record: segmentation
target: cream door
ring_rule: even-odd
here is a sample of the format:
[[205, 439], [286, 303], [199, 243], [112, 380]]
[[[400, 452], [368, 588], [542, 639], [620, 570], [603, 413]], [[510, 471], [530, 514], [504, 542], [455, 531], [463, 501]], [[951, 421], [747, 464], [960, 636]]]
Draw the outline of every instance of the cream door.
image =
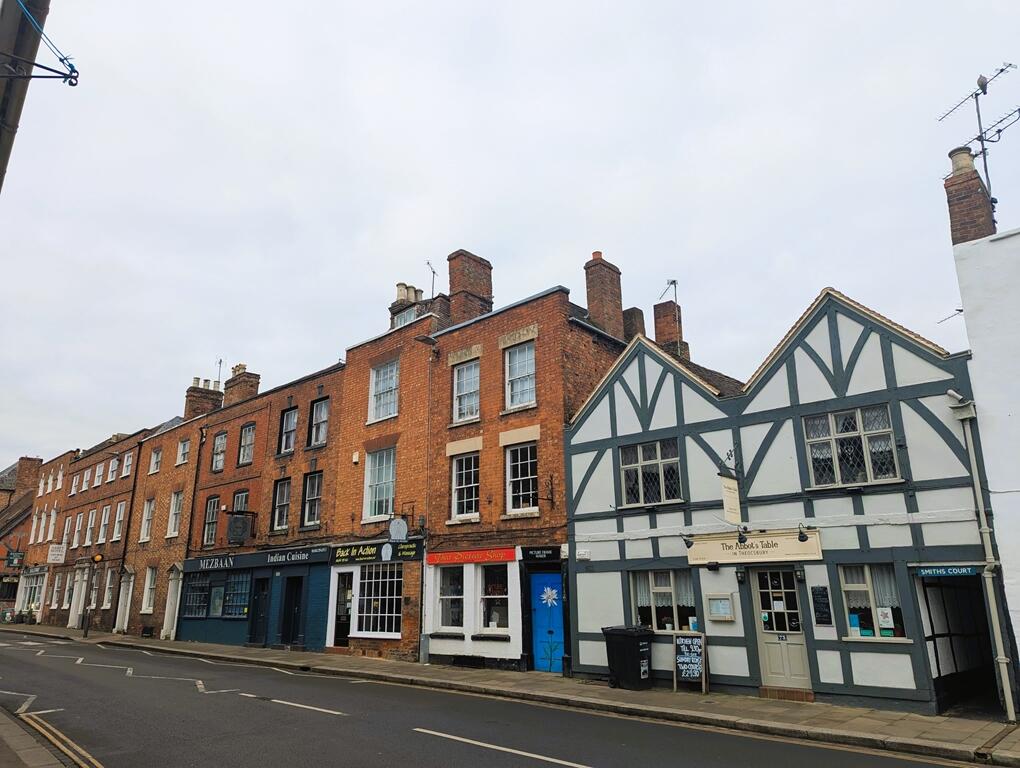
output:
[[763, 686], [811, 689], [811, 684], [806, 645], [802, 622], [795, 577], [793, 569], [776, 569], [752, 571], [750, 578], [756, 612], [755, 619]]

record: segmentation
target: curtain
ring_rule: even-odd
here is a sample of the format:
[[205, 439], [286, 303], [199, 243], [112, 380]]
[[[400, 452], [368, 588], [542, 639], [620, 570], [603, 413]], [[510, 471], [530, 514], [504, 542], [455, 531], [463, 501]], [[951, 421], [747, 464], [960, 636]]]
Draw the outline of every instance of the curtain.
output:
[[637, 604], [638, 607], [651, 606], [651, 598], [649, 584], [649, 574], [646, 572], [637, 572], [634, 576], [636, 586]]
[[679, 570], [675, 572], [675, 579], [676, 597], [677, 605], [694, 608], [695, 606], [695, 600], [694, 596], [693, 583], [690, 570]]
[[899, 607], [900, 603], [896, 586], [894, 568], [890, 565], [875, 565], [870, 568], [874, 595], [878, 606], [885, 607]]

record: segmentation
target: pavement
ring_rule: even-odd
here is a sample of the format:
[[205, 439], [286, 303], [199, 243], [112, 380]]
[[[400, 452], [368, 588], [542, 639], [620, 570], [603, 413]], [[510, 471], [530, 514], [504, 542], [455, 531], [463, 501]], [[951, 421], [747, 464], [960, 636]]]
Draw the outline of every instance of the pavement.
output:
[[[71, 629], [21, 625], [0, 628], [0, 652], [39, 649], [36, 653], [5, 654], [42, 667], [20, 681], [23, 688], [42, 685], [50, 674], [59, 674], [48, 691], [40, 688], [35, 706], [64, 708], [46, 718], [65, 718], [75, 697], [65, 678], [71, 657], [83, 659], [70, 667], [75, 674], [109, 675], [108, 669], [132, 669], [135, 678], [190, 681], [200, 678], [204, 694], [225, 689], [230, 699], [243, 696], [272, 702], [281, 701], [290, 709], [341, 713], [361, 717], [378, 707], [378, 718], [389, 728], [440, 734], [432, 740], [457, 739], [491, 749], [492, 728], [480, 728], [479, 718], [496, 718], [501, 739], [513, 736], [529, 718], [520, 711], [539, 712], [534, 729], [522, 735], [517, 745], [534, 744], [540, 731], [548, 754], [570, 755], [570, 766], [590, 748], [587, 765], [634, 765], [636, 754], [647, 750], [649, 762], [675, 757], [675, 733], [683, 731], [683, 751], [690, 758], [692, 745], [701, 745], [706, 765], [743, 765], [715, 760], [736, 744], [752, 750], [755, 764], [799, 765], [805, 751], [829, 751], [802, 764], [836, 766], [845, 750], [869, 753], [868, 765], [901, 765], [902, 755], [924, 756], [930, 765], [956, 761], [1020, 767], [1020, 731], [1005, 723], [968, 717], [941, 717], [829, 704], [778, 701], [733, 694], [611, 690], [606, 684], [545, 674], [466, 669], [332, 654], [288, 652], [199, 643], [172, 642], [94, 633], [85, 642]], [[548, 720], [571, 720], [565, 732], [590, 735], [580, 748], [576, 738], [561, 744], [542, 730]], [[117, 687], [106, 691], [107, 699], [87, 695], [80, 703], [81, 710], [95, 712], [98, 703], [112, 697], [135, 696], [139, 689], [122, 690], [124, 673], [117, 672]], [[383, 765], [399, 759], [389, 738], [364, 733], [365, 744], [374, 744]], [[628, 750], [614, 757], [617, 742], [605, 743], [606, 714], [638, 719], [613, 718], [613, 727]], [[101, 731], [66, 718], [60, 730], [96, 740]], [[417, 720], [433, 722], [427, 729], [403, 722], [413, 712]], [[550, 706], [575, 710], [572, 714], [541, 715]], [[150, 697], [140, 697], [129, 708], [144, 713]], [[774, 743], [782, 743], [786, 752], [764, 759]], [[274, 731], [279, 715], [266, 722], [259, 734]], [[115, 738], [96, 747], [116, 755]], [[409, 756], [419, 764], [432, 764], [417, 749]], [[463, 707], [451, 700], [470, 702], [458, 720], [449, 714]], [[138, 728], [152, 728], [152, 718], [142, 717]], [[157, 668], [141, 675], [139, 661]], [[194, 702], [179, 705], [194, 715]], [[450, 692], [476, 695], [451, 698]], [[515, 702], [543, 705], [523, 708]], [[47, 664], [63, 663], [59, 672]], [[860, 756], [845, 765], [860, 765]], [[99, 684], [87, 677], [82, 685]], [[358, 686], [369, 681], [384, 685]], [[343, 744], [353, 744], [348, 733]]]

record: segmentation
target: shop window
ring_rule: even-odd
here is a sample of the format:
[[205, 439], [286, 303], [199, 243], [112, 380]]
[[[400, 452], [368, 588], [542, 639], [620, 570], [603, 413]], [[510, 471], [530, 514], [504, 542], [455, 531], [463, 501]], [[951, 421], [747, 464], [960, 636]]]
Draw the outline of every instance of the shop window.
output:
[[462, 516], [479, 515], [479, 453], [473, 453], [455, 457], [452, 462], [453, 484], [452, 498], [453, 504], [452, 514], [454, 518]]
[[208, 616], [218, 618], [223, 616], [225, 589], [225, 585], [212, 585], [209, 591], [209, 599]]
[[362, 566], [359, 584], [357, 625], [359, 633], [381, 635], [401, 635], [402, 603], [402, 563], [381, 563]]
[[858, 485], [899, 478], [895, 454], [894, 439], [888, 406], [884, 404], [857, 409], [805, 417], [804, 424], [807, 451], [814, 487], [837, 485]]
[[839, 567], [849, 638], [885, 638], [906, 637], [900, 601], [896, 584], [894, 568], [890, 565], [847, 565]]
[[692, 578], [689, 570], [672, 571], [664, 570], [632, 573], [634, 618], [637, 624], [649, 627], [656, 631], [689, 630], [691, 619], [696, 616], [696, 610]]
[[440, 568], [440, 582], [439, 593], [441, 626], [445, 628], [463, 628], [464, 620], [463, 610], [464, 606], [464, 567], [459, 565]]
[[209, 596], [210, 586], [208, 574], [190, 574], [185, 585], [181, 615], [190, 618], [205, 618], [209, 603]]
[[224, 592], [222, 613], [223, 617], [242, 617], [247, 615], [250, 586], [250, 570], [228, 574]]
[[620, 458], [623, 494], [623, 504], [628, 505], [645, 505], [682, 500], [679, 467], [678, 444], [676, 439], [665, 439], [659, 441], [620, 447]]
[[496, 565], [486, 565], [482, 567], [482, 629], [492, 630], [509, 628], [508, 570], [505, 564]]

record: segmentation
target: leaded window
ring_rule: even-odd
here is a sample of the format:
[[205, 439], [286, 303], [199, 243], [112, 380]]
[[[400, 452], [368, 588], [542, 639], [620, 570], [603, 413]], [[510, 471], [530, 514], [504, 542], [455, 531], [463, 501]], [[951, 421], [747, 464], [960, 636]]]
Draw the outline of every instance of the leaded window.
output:
[[623, 504], [628, 505], [654, 504], [682, 500], [681, 489], [678, 444], [676, 439], [672, 438], [634, 445], [620, 447], [620, 459], [623, 490]]
[[479, 455], [478, 452], [454, 457], [452, 464], [453, 479], [452, 497], [453, 507], [452, 512], [454, 517], [469, 515], [477, 515], [479, 511]]
[[357, 626], [360, 633], [400, 635], [403, 597], [402, 588], [402, 563], [384, 563], [362, 566], [359, 585]]
[[844, 485], [857, 485], [899, 478], [895, 454], [895, 443], [888, 405], [873, 406], [805, 417], [804, 428], [813, 486]]

